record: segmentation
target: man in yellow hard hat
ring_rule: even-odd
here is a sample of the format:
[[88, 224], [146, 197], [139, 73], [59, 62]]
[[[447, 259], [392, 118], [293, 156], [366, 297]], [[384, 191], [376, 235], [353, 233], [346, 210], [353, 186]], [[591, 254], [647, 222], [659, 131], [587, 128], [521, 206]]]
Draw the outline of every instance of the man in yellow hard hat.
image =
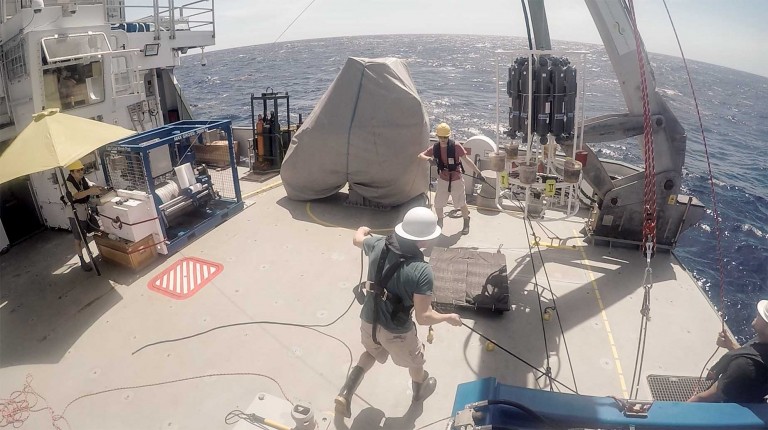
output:
[[88, 227], [88, 209], [87, 204], [91, 196], [95, 196], [100, 194], [105, 191], [103, 187], [98, 186], [93, 183], [84, 176], [85, 169], [83, 164], [79, 159], [66, 167], [70, 172], [66, 179], [67, 194], [73, 208], [77, 213], [78, 224], [73, 214], [70, 215], [69, 220], [75, 242], [75, 249], [80, 261], [80, 265], [83, 271], [90, 272], [93, 268], [85, 262], [83, 255], [83, 243], [80, 237], [85, 237]]
[[466, 203], [465, 186], [463, 176], [465, 164], [469, 166], [482, 177], [482, 173], [467, 155], [465, 148], [450, 138], [451, 130], [448, 124], [440, 123], [436, 128], [436, 134], [439, 142], [418, 155], [420, 159], [436, 163], [438, 173], [438, 180], [434, 203], [438, 226], [443, 227], [444, 209], [450, 195], [454, 207], [461, 209], [464, 220], [462, 234], [468, 234], [470, 221], [469, 210]]

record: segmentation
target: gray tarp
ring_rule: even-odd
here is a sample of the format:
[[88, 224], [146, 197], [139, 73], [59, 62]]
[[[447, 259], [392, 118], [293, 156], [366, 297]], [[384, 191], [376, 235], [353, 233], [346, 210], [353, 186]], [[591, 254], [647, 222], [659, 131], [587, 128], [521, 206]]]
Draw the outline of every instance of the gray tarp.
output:
[[429, 132], [428, 118], [404, 60], [390, 58], [371, 59], [349, 58], [337, 77], [323, 96], [307, 120], [293, 138], [281, 169], [281, 175], [288, 197], [295, 200], [310, 200], [331, 196], [347, 184], [365, 198], [386, 205], [399, 205], [426, 191], [428, 184], [428, 163], [417, 159], [417, 154], [428, 146]]

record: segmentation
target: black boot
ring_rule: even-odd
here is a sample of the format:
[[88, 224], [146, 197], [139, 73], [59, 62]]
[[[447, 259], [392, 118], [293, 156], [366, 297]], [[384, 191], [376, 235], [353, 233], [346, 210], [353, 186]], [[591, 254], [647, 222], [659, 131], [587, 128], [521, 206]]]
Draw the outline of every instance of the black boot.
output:
[[91, 267], [90, 263], [86, 263], [83, 256], [81, 254], [79, 257], [80, 262], [80, 266], [83, 271], [88, 272], [92, 271], [92, 267]]
[[418, 383], [412, 380], [413, 395], [412, 402], [415, 403], [424, 401], [427, 398], [435, 391], [437, 382], [435, 378], [429, 376], [428, 372], [424, 371], [425, 377], [424, 382]]
[[366, 370], [359, 366], [354, 366], [351, 370], [344, 385], [335, 399], [335, 413], [342, 415], [347, 418], [351, 418], [351, 399], [362, 380]]
[[470, 225], [469, 227], [470, 222], [470, 218], [469, 217], [465, 217], [467, 218], [464, 218], [462, 233], [463, 235], [467, 235], [469, 232]]

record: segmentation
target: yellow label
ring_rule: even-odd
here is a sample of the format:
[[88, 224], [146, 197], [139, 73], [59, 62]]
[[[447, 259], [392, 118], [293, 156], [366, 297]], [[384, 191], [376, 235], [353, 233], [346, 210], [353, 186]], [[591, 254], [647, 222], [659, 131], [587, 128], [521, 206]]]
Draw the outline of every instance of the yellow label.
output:
[[501, 187], [505, 189], [509, 187], [509, 176], [508, 172], [505, 171], [500, 173], [500, 179]]
[[553, 196], [555, 195], [556, 185], [556, 180], [552, 179], [547, 179], [545, 185], [545, 194], [548, 196]]
[[668, 199], [668, 203], [669, 205], [673, 205], [676, 204], [677, 198], [677, 196], [675, 195], [670, 195]]

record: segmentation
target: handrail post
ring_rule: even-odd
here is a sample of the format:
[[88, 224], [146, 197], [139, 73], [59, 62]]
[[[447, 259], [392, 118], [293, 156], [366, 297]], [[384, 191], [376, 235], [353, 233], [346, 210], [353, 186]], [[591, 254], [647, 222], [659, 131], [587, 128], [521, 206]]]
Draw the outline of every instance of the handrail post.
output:
[[216, 34], [215, 25], [215, 0], [211, 0], [211, 14], [212, 32], [212, 36], [215, 40], [215, 32]]
[[169, 0], [169, 14], [171, 30], [170, 31], [170, 39], [175, 39], [175, 11], [174, 2], [173, 0]]
[[159, 41], [160, 39], [160, 29], [159, 6], [159, 0], [153, 0], [154, 13], [155, 35], [154, 40]]

